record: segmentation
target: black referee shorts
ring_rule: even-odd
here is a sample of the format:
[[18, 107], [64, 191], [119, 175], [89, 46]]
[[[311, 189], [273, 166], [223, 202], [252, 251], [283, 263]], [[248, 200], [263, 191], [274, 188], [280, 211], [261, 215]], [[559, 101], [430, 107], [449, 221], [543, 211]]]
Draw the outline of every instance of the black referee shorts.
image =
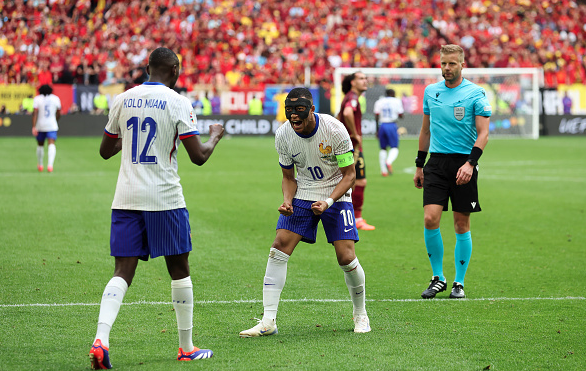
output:
[[428, 161], [423, 168], [424, 177], [423, 190], [423, 205], [433, 204], [442, 205], [444, 211], [448, 211], [448, 199], [451, 200], [452, 211], [466, 213], [479, 212], [481, 210], [478, 198], [477, 177], [478, 179], [478, 166], [474, 168], [472, 178], [467, 184], [461, 185], [456, 185], [456, 176], [459, 168], [465, 163], [469, 156], [468, 154], [444, 154], [432, 153]]

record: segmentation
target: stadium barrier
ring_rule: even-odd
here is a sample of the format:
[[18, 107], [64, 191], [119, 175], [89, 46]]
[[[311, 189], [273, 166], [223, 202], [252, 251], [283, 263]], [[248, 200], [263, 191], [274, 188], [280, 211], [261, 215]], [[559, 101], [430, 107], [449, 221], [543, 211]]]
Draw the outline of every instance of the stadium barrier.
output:
[[543, 120], [543, 130], [542, 135], [553, 136], [561, 136], [559, 135], [568, 136], [582, 136], [586, 135], [586, 116], [580, 115], [544, 115]]
[[[211, 115], [209, 116], [198, 116], [198, 129], [202, 135], [206, 135], [209, 131], [208, 127], [213, 124], [220, 124], [225, 127], [226, 135], [273, 135], [281, 123], [277, 121], [275, 115], [252, 116], [246, 115]], [[59, 122], [59, 135], [66, 136], [101, 136], [108, 120], [107, 115], [73, 114], [63, 115]], [[542, 117], [543, 122], [541, 135], [586, 135], [586, 116], [574, 115], [546, 115]], [[0, 115], [0, 136], [30, 136], [32, 124], [31, 115]], [[514, 117], [493, 115], [491, 119], [490, 133], [513, 137], [526, 123]], [[409, 114], [410, 120], [401, 119], [397, 122], [400, 134], [406, 138], [417, 138], [420, 129], [423, 115]], [[362, 122], [363, 136], [374, 136], [376, 129], [376, 124], [374, 120], [364, 118]]]

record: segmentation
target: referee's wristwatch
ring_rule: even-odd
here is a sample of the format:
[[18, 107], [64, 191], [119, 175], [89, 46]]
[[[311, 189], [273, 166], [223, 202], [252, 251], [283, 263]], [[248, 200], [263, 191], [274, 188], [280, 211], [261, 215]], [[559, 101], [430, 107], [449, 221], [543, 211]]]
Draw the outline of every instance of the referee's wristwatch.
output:
[[468, 159], [467, 161], [471, 166], [476, 167], [478, 164], [477, 160], [472, 159]]

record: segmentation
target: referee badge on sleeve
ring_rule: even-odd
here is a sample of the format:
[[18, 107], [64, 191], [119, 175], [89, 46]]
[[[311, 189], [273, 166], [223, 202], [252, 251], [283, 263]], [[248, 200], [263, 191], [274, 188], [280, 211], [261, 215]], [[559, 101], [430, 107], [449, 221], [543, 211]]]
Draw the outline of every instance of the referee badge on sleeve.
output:
[[465, 114], [465, 107], [454, 107], [454, 117], [459, 121], [460, 121], [464, 118]]

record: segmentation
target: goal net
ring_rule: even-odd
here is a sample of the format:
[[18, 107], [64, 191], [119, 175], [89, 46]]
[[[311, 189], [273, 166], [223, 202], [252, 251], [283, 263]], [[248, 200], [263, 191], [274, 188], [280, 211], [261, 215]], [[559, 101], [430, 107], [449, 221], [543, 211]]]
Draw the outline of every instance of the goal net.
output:
[[[537, 139], [539, 135], [539, 84], [543, 78], [542, 70], [538, 68], [466, 68], [462, 70], [463, 77], [484, 88], [492, 108], [492, 115], [490, 121], [490, 137], [528, 138]], [[344, 76], [357, 71], [364, 72], [369, 82], [368, 89], [364, 94], [365, 99], [361, 102], [363, 110], [363, 135], [375, 134], [376, 126], [373, 110], [376, 100], [385, 95], [386, 87], [394, 88], [397, 97], [402, 100], [405, 112], [404, 117], [398, 120], [399, 133], [405, 137], [417, 137], [421, 128], [423, 113], [423, 105], [422, 101], [425, 86], [443, 80], [440, 68], [421, 68], [407, 69], [385, 68], [337, 68], [334, 73], [335, 97], [334, 107], [338, 110], [343, 96], [341, 85]]]

